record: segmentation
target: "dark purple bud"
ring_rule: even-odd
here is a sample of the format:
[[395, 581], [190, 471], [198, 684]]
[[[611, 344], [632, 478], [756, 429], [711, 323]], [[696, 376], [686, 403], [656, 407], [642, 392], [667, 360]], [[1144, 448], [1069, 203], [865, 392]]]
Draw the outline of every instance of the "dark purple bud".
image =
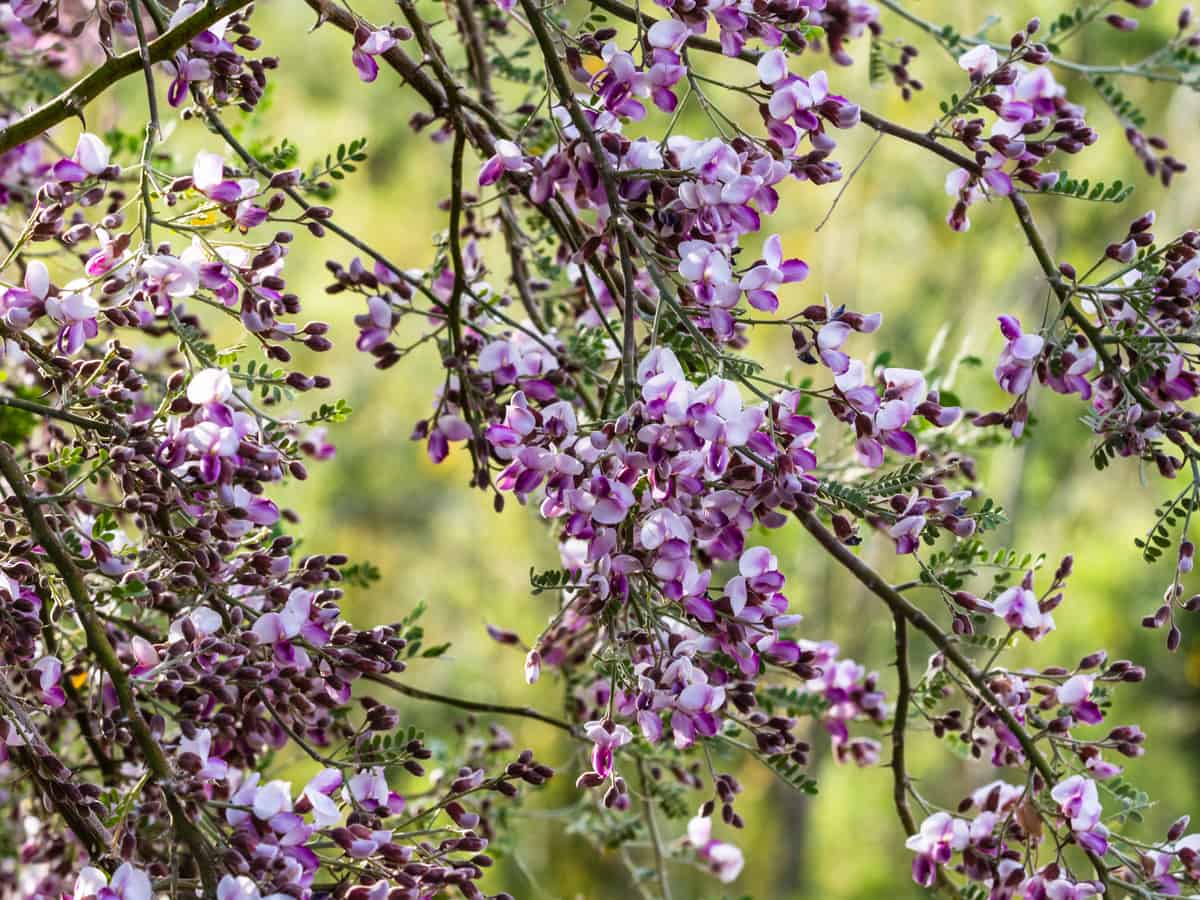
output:
[[1129, 32], [1137, 29], [1139, 23], [1136, 20], [1116, 14], [1111, 14], [1105, 17], [1105, 21], [1112, 27], [1120, 31]]

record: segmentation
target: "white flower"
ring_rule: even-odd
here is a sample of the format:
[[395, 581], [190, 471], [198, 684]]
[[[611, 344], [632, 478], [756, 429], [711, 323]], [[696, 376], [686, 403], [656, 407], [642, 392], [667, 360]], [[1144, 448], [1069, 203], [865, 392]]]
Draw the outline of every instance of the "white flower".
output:
[[998, 54], [992, 47], [986, 44], [981, 44], [962, 54], [958, 59], [959, 66], [975, 77], [985, 77], [997, 69], [999, 62]]
[[195, 374], [188, 386], [187, 393], [188, 400], [196, 405], [201, 406], [213, 403], [225, 403], [232, 395], [233, 389], [231, 377], [226, 370], [218, 368], [206, 368]]
[[92, 175], [98, 175], [108, 167], [111, 151], [97, 136], [89, 133], [84, 133], [79, 136], [73, 159], [87, 172]]

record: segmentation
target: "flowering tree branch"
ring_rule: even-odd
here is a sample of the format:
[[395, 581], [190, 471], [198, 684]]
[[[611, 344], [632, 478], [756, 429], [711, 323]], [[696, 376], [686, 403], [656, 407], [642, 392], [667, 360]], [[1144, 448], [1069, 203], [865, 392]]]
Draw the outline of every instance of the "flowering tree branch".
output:
[[[0, 129], [0, 153], [4, 153], [40, 135], [68, 118], [81, 117], [86, 106], [121, 80], [144, 69], [142, 50], [135, 49], [111, 58], [50, 101]], [[253, 0], [225, 0], [199, 5], [195, 13], [148, 44], [148, 60], [155, 63], [165, 61], [216, 22], [247, 6]]]
[[[57, 97], [46, 98], [36, 77], [4, 99], [0, 289], [0, 473], [12, 493], [2, 518], [0, 750], [30, 774], [15, 790], [60, 829], [43, 893], [136, 900], [202, 894], [224, 900], [482, 896], [509, 806], [556, 775], [492, 717], [536, 720], [591, 748], [569, 815], [592, 844], [618, 847], [640, 894], [668, 899], [683, 864], [733, 882], [746, 861], [730, 835], [743, 826], [734, 761], [744, 758], [805, 793], [813, 732], [842, 764], [875, 766], [890, 721], [892, 796], [918, 883], [954, 896], [1076, 900], [1111, 891], [1168, 897], [1200, 882], [1200, 840], [1181, 819], [1163, 838], [1138, 838], [1123, 820], [1144, 802], [1112, 758], [1140, 756], [1145, 737], [1135, 724], [1088, 732], [1109, 714], [1108, 693], [1145, 678], [1144, 668], [1097, 651], [1074, 664], [1008, 669], [1006, 651], [1053, 631], [1074, 562], [1067, 556], [1038, 593], [1039, 560], [984, 549], [1005, 515], [975, 479], [976, 458], [1024, 434], [1031, 392], [1045, 388], [1083, 403], [1098, 469], [1126, 456], [1192, 480], [1163, 505], [1141, 548], [1149, 562], [1174, 545], [1178, 563], [1162, 604], [1142, 621], [1178, 649], [1194, 550], [1187, 533], [1200, 495], [1200, 357], [1192, 351], [1200, 284], [1200, 236], [1192, 230], [1158, 244], [1147, 213], [1081, 271], [1051, 254], [1026, 195], [1117, 204], [1126, 189], [1073, 181], [1050, 167], [1101, 137], [1052, 72], [1083, 75], [1115, 111], [1140, 165], [1168, 186], [1185, 169], [1105, 76], [1194, 86], [1200, 36], [1184, 11], [1161, 49], [1132, 67], [1062, 57], [1060, 46], [1087, 28], [1136, 28], [1103, 1], [1045, 25], [1034, 18], [1002, 42], [925, 21], [893, 1], [802, 0], [790, 5], [663, 6], [655, 17], [618, 0], [596, 0], [616, 27], [522, 0], [456, 0], [438, 20], [410, 0], [397, 0], [402, 24], [380, 27], [336, 0], [305, 0], [318, 19], [345, 34], [351, 71], [366, 84], [386, 76], [423, 103], [409, 126], [447, 148], [445, 227], [425, 266], [388, 257], [329, 198], [367, 157], [365, 140], [344, 141], [307, 168], [287, 141], [269, 150], [239, 139], [232, 106], [253, 118], [280, 60], [260, 54], [251, 4], [133, 0], [77, 21], [41, 0], [23, 0], [0, 18], [0, 56], [36, 73], [49, 47], [64, 71], [93, 70]], [[299, 321], [304, 293], [284, 276], [291, 254], [317, 252], [331, 233], [360, 258], [326, 258], [327, 291], [359, 304], [356, 347], [382, 371], [427, 350], [443, 376], [413, 434], [435, 464], [466, 449], [473, 487], [538, 510], [562, 565], [529, 575], [548, 622], [534, 637], [489, 624], [490, 639], [522, 651], [527, 683], [551, 674], [563, 686], [563, 715], [416, 688], [401, 675], [412, 660], [436, 658], [417, 607], [390, 624], [361, 629], [341, 616], [343, 585], [371, 588], [379, 572], [338, 552], [302, 555], [272, 494], [281, 481], [306, 479], [337, 451], [328, 436], [350, 415], [344, 401], [307, 403], [334, 385], [310, 363], [333, 346], [327, 322]], [[854, 358], [854, 340], [882, 329], [881, 315], [803, 300], [808, 269], [767, 226], [792, 193], [844, 181], [836, 135], [861, 125], [919, 148], [935, 173], [947, 162], [948, 227], [967, 232], [973, 206], [999, 199], [1011, 207], [1058, 306], [1036, 331], [1005, 313], [994, 376], [1009, 408], [965, 414], [939, 374]], [[896, 689], [814, 633], [790, 605], [779, 560], [758, 536], [793, 519], [887, 608], [895, 630]], [[886, 37], [887, 12], [951, 52], [958, 67], [939, 119], [924, 130], [862, 110], [812, 58], [849, 66], [849, 47], [870, 33], [872, 74], [886, 73], [905, 100], [928, 87], [916, 74], [917, 47]], [[917, 711], [936, 739], [1019, 781], [993, 780], [959, 802], [921, 796], [909, 771]], [[121, 147], [84, 132], [69, 156], [45, 132], [140, 69], [147, 97]], [[355, 682], [476, 714], [432, 742]], [[775, 377], [751, 353], [755, 328], [788, 328], [801, 374]], [[216, 143], [182, 162], [162, 122], [182, 106]], [[853, 549], [871, 539], [889, 545], [911, 570], [894, 586]], [[274, 774], [273, 753], [292, 746], [320, 770], [299, 790]], [[921, 634], [936, 652], [915, 681], [909, 636]], [[239, 328], [245, 339], [222, 350], [213, 326]], [[401, 768], [422, 784], [403, 796], [389, 777]], [[941, 604], [928, 610], [906, 596], [920, 587]]]
[[85, 633], [89, 649], [111, 681], [129, 728], [148, 768], [166, 797], [175, 833], [192, 855], [206, 890], [216, 894], [217, 880], [208, 843], [199, 829], [187, 814], [172, 786], [174, 776], [170, 764], [142, 715], [125, 670], [109, 640], [104, 626], [95, 613], [90, 595], [82, 575], [68, 552], [50, 526], [42, 510], [28, 494], [24, 475], [11, 447], [0, 441], [0, 471], [20, 505], [32, 533], [58, 572], [73, 602], [73, 610]]
[[[955, 669], [962, 673], [992, 713], [1001, 719], [1019, 744], [1033, 767], [1048, 785], [1059, 781], [1059, 776], [1036, 744], [1035, 739], [991, 690], [985, 673], [975, 668], [959, 649], [949, 635], [921, 610], [909, 602], [881, 576], [845, 547], [834, 534], [824, 527], [813, 513], [801, 511], [796, 515], [804, 527], [830, 555], [862, 584], [886, 604], [894, 615], [901, 618], [926, 636]], [[1089, 850], [1088, 854], [1092, 861], [1098, 880], [1108, 888], [1110, 884], [1107, 869], [1102, 859]]]

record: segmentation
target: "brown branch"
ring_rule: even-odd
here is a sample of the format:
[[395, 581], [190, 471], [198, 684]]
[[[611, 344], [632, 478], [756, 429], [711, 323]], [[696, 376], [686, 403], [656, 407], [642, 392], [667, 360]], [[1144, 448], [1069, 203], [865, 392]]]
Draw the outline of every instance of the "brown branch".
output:
[[897, 697], [894, 711], [891, 738], [892, 746], [893, 798], [899, 818], [908, 836], [916, 833], [917, 827], [908, 802], [908, 778], [905, 761], [905, 737], [911, 691], [908, 655], [907, 622], [903, 615], [893, 611], [897, 677]]
[[[144, 69], [141, 49], [133, 49], [119, 56], [113, 57], [63, 92], [37, 109], [0, 130], [0, 154], [36, 137], [56, 125], [74, 116], [82, 117], [86, 105], [121, 80]], [[166, 61], [198, 35], [217, 22], [249, 4], [253, 0], [226, 0], [226, 3], [207, 2], [194, 14], [148, 44], [149, 60], [154, 63]]]
[[[622, 359], [625, 402], [632, 405], [636, 397], [635, 371], [637, 367], [635, 330], [636, 306], [631, 240], [633, 224], [626, 214], [620, 196], [617, 176], [597, 135], [585, 117], [558, 57], [558, 52], [546, 26], [541, 9], [531, 0], [520, 1], [538, 44], [546, 69], [555, 88], [574, 125], [587, 144], [600, 175], [609, 208], [609, 224], [617, 238], [622, 270], [623, 331]], [[647, 257], [648, 266], [652, 261]]]
[[904, 127], [861, 108], [860, 113], [862, 122], [878, 132], [895, 137], [918, 146], [941, 157], [950, 163], [974, 173], [979, 173], [979, 167], [975, 161], [961, 154], [926, 134]]
[[885, 602], [894, 615], [898, 615], [929, 638], [934, 645], [967, 679], [1014, 734], [1028, 758], [1047, 781], [1054, 784], [1058, 776], [1023, 727], [989, 688], [984, 677], [961, 652], [954, 641], [923, 611], [909, 602], [878, 573], [842, 544], [834, 534], [825, 527], [813, 512], [797, 511], [796, 516], [818, 543], [872, 593]]
[[1105, 339], [1098, 328], [1073, 304], [1071, 290], [1061, 281], [1057, 267], [1042, 236], [1026, 200], [1018, 193], [1010, 194], [1010, 200], [1027, 241], [1034, 253], [1040, 266], [1063, 309], [1064, 313], [1088, 339], [1105, 369], [1147, 410], [1155, 409], [1158, 405], [1145, 394], [1138, 385], [1129, 383], [1119, 363], [1108, 350]]
[[[906, 734], [911, 695], [911, 684], [909, 668], [907, 621], [902, 614], [893, 612], [897, 676], [897, 690], [891, 735], [892, 755], [890, 766], [893, 771], [893, 802], [905, 833], [910, 836], [919, 830], [912, 813], [908, 798], [910, 780], [906, 766]], [[937, 888], [958, 899], [962, 895], [942, 868], [937, 867]]]
[[491, 106], [495, 101], [485, 40], [479, 28], [472, 7], [472, 0], [456, 0], [459, 24], [466, 39], [466, 45], [470, 74], [479, 89], [482, 102]]

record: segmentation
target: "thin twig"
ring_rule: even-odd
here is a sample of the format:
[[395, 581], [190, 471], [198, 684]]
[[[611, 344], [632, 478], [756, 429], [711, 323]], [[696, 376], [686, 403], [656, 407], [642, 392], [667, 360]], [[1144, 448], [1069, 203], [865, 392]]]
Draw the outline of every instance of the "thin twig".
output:
[[389, 688], [409, 697], [475, 712], [518, 717], [535, 720], [562, 730], [574, 737], [579, 737], [576, 728], [568, 722], [543, 713], [531, 707], [523, 707], [477, 701], [445, 695], [410, 686], [385, 675], [373, 673], [369, 673], [363, 676], [369, 680]]
[[645, 761], [642, 756], [637, 756], [637, 766], [641, 783], [643, 812], [654, 856], [661, 900], [672, 900], [672, 896], [662, 839], [657, 822], [651, 792], [651, 780], [646, 770]]
[[815, 228], [813, 232], [820, 232], [830, 219], [848, 188], [855, 177], [869, 159], [875, 149], [882, 139], [883, 135], [878, 133], [863, 155], [844, 180], [825, 215]]

